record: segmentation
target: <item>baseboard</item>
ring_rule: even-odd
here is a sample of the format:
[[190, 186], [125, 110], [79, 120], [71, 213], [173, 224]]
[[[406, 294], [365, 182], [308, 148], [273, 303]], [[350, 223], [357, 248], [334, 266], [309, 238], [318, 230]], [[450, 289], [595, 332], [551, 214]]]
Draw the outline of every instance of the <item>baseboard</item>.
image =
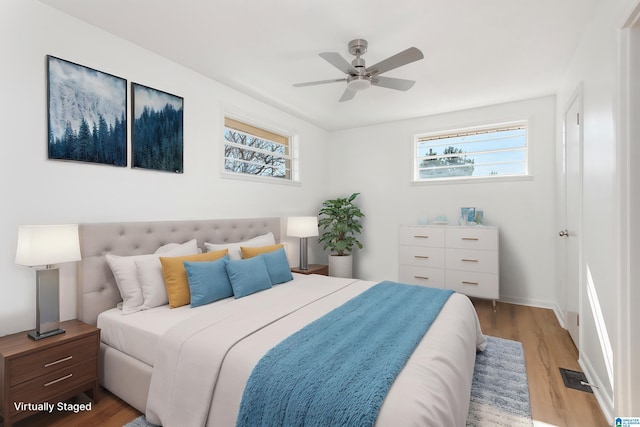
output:
[[551, 309], [556, 311], [556, 303], [551, 301], [531, 299], [527, 298], [508, 296], [501, 295], [498, 301], [509, 303], [540, 308]]
[[554, 304], [553, 310], [559, 323], [562, 328], [566, 330], [567, 329], [566, 325], [566, 321], [563, 310], [556, 304]]
[[501, 297], [499, 301], [503, 302], [521, 305], [534, 307], [539, 308], [552, 309], [561, 327], [566, 330], [566, 321], [563, 312], [559, 306], [554, 302], [539, 300], [533, 300], [525, 298], [515, 297]]
[[589, 383], [599, 385], [599, 387], [592, 387], [593, 392], [606, 420], [610, 420], [610, 425], [613, 425], [614, 413], [613, 397], [609, 392], [608, 394], [609, 387], [605, 388], [604, 384], [608, 385], [608, 381], [604, 381], [599, 377], [589, 361], [582, 352], [580, 355], [578, 362], [589, 382]]

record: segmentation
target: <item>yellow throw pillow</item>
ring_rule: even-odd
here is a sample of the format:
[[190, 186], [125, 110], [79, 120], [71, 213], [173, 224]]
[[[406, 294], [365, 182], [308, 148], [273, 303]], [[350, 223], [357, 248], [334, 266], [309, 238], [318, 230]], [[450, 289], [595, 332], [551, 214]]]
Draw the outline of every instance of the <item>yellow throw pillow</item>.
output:
[[184, 265], [184, 261], [195, 262], [215, 261], [227, 255], [228, 249], [215, 251], [199, 254], [176, 257], [160, 257], [170, 308], [176, 308], [190, 303], [190, 294], [187, 275]]
[[258, 247], [241, 247], [242, 258], [245, 259], [254, 257], [263, 253], [273, 252], [285, 246], [282, 244], [271, 245]]

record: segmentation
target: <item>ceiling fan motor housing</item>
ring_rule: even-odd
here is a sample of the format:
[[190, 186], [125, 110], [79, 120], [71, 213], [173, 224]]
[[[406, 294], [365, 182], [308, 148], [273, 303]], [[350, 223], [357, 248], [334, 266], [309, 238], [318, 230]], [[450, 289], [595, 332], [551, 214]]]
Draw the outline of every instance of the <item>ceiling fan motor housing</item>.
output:
[[357, 56], [365, 54], [367, 51], [368, 46], [368, 42], [366, 40], [362, 39], [355, 39], [348, 43], [349, 52], [353, 55]]

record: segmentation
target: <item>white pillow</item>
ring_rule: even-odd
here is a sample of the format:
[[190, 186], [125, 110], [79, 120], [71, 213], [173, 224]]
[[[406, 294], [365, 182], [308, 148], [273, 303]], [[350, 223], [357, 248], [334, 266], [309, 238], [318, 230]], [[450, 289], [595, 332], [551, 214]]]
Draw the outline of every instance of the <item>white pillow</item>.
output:
[[210, 252], [219, 250], [228, 249], [228, 254], [231, 260], [238, 260], [242, 259], [240, 246], [249, 247], [256, 247], [272, 245], [276, 244], [274, 236], [272, 232], [267, 233], [256, 237], [243, 242], [239, 242], [223, 244], [216, 244], [205, 242], [204, 245], [207, 252]]
[[197, 254], [201, 252], [197, 246], [195, 239], [182, 245], [170, 247], [171, 243], [158, 249], [155, 254], [159, 256], [145, 258], [135, 260], [137, 275], [143, 298], [143, 304], [141, 309], [144, 310], [168, 304], [169, 302], [161, 264], [159, 258], [160, 256], [171, 257]]
[[[119, 256], [107, 254], [106, 259], [113, 273], [123, 301], [121, 306], [123, 314], [130, 314], [146, 308], [151, 308], [145, 306], [145, 301], [141, 283], [139, 279], [136, 263], [147, 264], [155, 261], [160, 271], [161, 287], [164, 288], [164, 282], [161, 271], [161, 265], [159, 259], [160, 255], [167, 256], [178, 256], [194, 254], [198, 253], [197, 241], [194, 239], [188, 242], [174, 246], [176, 244], [171, 244], [165, 245], [157, 250], [155, 254], [150, 254], [131, 256]], [[146, 293], [153, 302], [151, 298], [156, 296], [158, 287], [157, 280], [147, 274], [145, 277], [145, 283]]]

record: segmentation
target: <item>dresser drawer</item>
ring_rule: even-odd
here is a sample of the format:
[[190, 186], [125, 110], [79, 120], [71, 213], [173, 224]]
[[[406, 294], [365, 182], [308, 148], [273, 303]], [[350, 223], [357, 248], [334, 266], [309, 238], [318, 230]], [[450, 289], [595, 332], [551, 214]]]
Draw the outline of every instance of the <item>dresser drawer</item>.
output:
[[95, 359], [98, 355], [97, 335], [92, 335], [65, 343], [54, 348], [41, 350], [16, 358], [8, 360], [9, 387], [11, 387], [40, 376], [45, 375], [82, 362], [91, 358]]
[[401, 283], [422, 285], [425, 286], [437, 288], [445, 288], [445, 271], [442, 269], [422, 267], [412, 266], [400, 266], [399, 279]]
[[497, 274], [498, 272], [498, 252], [494, 251], [468, 250], [462, 249], [446, 249], [446, 266], [447, 270], [455, 270], [490, 273]]
[[446, 288], [470, 296], [489, 299], [499, 299], [499, 283], [498, 274], [481, 273], [464, 271], [453, 271], [449, 270], [446, 276]]
[[445, 233], [444, 228], [440, 227], [418, 226], [404, 226], [400, 228], [399, 237], [400, 245], [424, 246], [433, 247], [444, 247], [445, 239]]
[[443, 248], [435, 248], [424, 246], [410, 246], [402, 245], [399, 249], [399, 256], [400, 264], [405, 265], [410, 265], [437, 268], [445, 268], [445, 252]]
[[497, 229], [493, 228], [485, 228], [475, 226], [477, 227], [462, 227], [448, 228], [446, 231], [446, 247], [449, 248], [475, 249], [488, 250], [498, 250], [498, 236]]
[[13, 402], [36, 403], [48, 401], [53, 404], [58, 403], [52, 400], [55, 396], [67, 393], [74, 390], [84, 386], [96, 380], [97, 376], [97, 359], [94, 357], [79, 363], [65, 367], [56, 371], [17, 385], [11, 389], [11, 400], [9, 408], [9, 415], [12, 416], [18, 412]]

